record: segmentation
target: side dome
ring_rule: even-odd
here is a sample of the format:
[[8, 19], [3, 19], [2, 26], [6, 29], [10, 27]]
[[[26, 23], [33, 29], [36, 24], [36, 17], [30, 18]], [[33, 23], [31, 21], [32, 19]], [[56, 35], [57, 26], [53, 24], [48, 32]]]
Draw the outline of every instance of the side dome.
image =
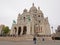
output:
[[37, 12], [37, 8], [33, 5], [35, 4], [33, 3], [31, 8], [30, 8], [29, 12], [33, 12], [36, 13]]
[[26, 7], [23, 11], [23, 12], [27, 12], [27, 11]]
[[42, 14], [42, 10], [41, 12], [40, 7], [38, 7], [37, 13], [38, 13]]

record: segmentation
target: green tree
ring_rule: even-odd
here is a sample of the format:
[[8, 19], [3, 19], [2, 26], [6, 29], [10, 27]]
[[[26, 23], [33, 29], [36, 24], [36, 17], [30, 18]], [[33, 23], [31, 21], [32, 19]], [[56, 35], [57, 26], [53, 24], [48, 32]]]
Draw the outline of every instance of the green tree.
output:
[[8, 34], [10, 30], [8, 26], [4, 26], [2, 30], [3, 30], [3, 35], [7, 35]]

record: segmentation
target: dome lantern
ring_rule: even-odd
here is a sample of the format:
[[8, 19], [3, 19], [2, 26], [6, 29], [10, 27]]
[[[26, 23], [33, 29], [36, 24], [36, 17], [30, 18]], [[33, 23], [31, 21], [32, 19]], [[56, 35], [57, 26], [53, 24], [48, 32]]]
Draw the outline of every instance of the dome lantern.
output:
[[29, 12], [33, 12], [36, 13], [37, 12], [37, 8], [33, 5], [35, 4], [33, 3], [31, 8], [30, 8]]
[[31, 5], [34, 6], [34, 3]]

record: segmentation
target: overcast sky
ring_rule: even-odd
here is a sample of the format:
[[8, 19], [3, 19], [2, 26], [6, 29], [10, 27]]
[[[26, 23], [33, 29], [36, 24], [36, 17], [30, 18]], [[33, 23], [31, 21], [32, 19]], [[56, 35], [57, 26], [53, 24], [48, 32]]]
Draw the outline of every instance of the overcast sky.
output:
[[11, 28], [13, 20], [16, 20], [19, 13], [22, 13], [25, 8], [27, 8], [29, 10], [32, 5], [33, 2], [37, 8], [39, 6], [44, 14], [45, 17], [49, 17], [48, 18], [50, 25], [50, 27], [53, 26], [55, 30], [57, 26], [60, 25], [60, 0], [0, 0], [0, 24], [3, 24], [9, 26]]

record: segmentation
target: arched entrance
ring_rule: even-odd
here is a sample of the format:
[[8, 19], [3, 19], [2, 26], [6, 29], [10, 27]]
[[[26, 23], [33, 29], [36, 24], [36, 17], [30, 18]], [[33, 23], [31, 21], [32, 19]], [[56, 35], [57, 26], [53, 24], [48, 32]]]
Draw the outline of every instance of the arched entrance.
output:
[[15, 28], [14, 26], [15, 33], [16, 35], [17, 30], [16, 26]]
[[18, 35], [20, 35], [21, 31], [21, 27], [19, 27], [18, 30]]
[[23, 28], [23, 35], [25, 35], [27, 31], [27, 27], [25, 25]]

